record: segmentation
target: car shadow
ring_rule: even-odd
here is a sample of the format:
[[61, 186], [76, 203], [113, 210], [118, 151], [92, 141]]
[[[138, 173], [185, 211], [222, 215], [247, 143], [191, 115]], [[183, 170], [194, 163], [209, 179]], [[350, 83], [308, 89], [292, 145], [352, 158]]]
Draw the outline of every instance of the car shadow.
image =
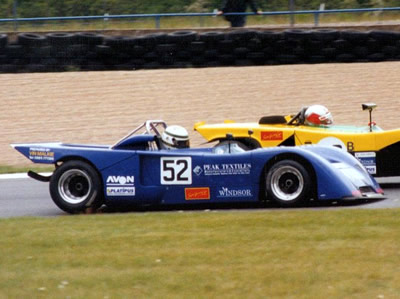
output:
[[133, 206], [129, 205], [119, 206], [103, 206], [97, 210], [97, 213], [126, 213], [163, 212], [198, 211], [216, 211], [239, 210], [245, 211], [248, 210], [288, 210], [322, 208], [328, 209], [332, 208], [361, 206], [381, 201], [384, 199], [360, 199], [358, 200], [329, 200], [320, 201], [312, 200], [304, 204], [288, 207], [281, 206], [273, 202], [234, 203], [206, 204], [193, 204], [189, 205], [185, 204], [169, 205], [164, 206], [160, 205], [144, 206]]

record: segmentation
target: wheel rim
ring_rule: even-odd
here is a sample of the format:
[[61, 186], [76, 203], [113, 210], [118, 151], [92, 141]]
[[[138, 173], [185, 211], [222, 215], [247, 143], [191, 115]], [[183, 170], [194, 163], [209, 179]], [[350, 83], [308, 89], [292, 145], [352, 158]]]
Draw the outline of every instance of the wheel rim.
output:
[[276, 197], [280, 200], [285, 201], [292, 201], [298, 198], [304, 188], [304, 180], [302, 175], [299, 170], [291, 166], [285, 166], [279, 168], [272, 174], [271, 181], [271, 187], [272, 191]]
[[81, 203], [87, 199], [92, 189], [92, 183], [90, 178], [85, 172], [78, 169], [72, 169], [67, 171], [62, 174], [59, 180], [58, 186], [58, 190], [60, 195], [65, 202], [72, 204], [77, 204]]

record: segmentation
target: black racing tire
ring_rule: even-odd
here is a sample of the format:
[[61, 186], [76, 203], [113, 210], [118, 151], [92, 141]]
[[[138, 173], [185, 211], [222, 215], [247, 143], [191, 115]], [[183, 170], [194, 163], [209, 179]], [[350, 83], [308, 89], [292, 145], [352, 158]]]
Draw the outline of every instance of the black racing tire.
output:
[[340, 35], [340, 31], [328, 29], [319, 29], [312, 31], [312, 33], [313, 39], [326, 43], [332, 42], [334, 40], [338, 39]]
[[97, 209], [103, 202], [104, 197], [103, 193], [102, 182], [100, 176], [94, 168], [89, 164], [85, 162], [76, 160], [77, 161], [69, 161], [64, 163], [55, 170], [51, 178], [49, 187], [51, 196], [55, 204], [64, 211], [72, 214], [82, 212], [89, 208]]
[[235, 57], [239, 59], [243, 59], [247, 57], [248, 53], [250, 52], [248, 48], [244, 47], [238, 47], [234, 49], [233, 48], [233, 53]]
[[186, 61], [191, 59], [192, 57], [194, 58], [197, 56], [194, 56], [190, 53], [192, 52], [186, 51], [180, 51], [176, 53], [176, 56], [178, 60], [182, 61]]
[[310, 39], [312, 35], [312, 31], [300, 29], [285, 29], [283, 33], [285, 38], [291, 40], [295, 40], [301, 42], [302, 42], [306, 41]]
[[306, 201], [310, 197], [310, 193], [312, 185], [310, 175], [303, 165], [293, 160], [281, 160], [273, 165], [267, 172], [265, 185], [266, 195], [267, 199], [271, 199], [281, 206], [295, 206]]
[[265, 56], [264, 52], [250, 52], [249, 54], [248, 52], [247, 58], [251, 60], [253, 62], [258, 65], [263, 64], [265, 61]]
[[17, 36], [17, 38], [18, 44], [29, 47], [40, 47], [44, 46], [47, 42], [47, 40], [46, 36], [34, 33], [19, 33]]
[[384, 46], [382, 49], [382, 53], [384, 54], [387, 59], [392, 59], [398, 55], [399, 53], [398, 48], [394, 46]]
[[277, 60], [282, 64], [295, 64], [300, 62], [300, 60], [298, 56], [289, 54], [282, 54], [277, 56]]
[[158, 44], [155, 49], [157, 54], [162, 55], [168, 54], [172, 54], [176, 52], [177, 48], [178, 47], [174, 44]]
[[152, 62], [157, 61], [158, 57], [158, 54], [155, 52], [149, 52], [143, 55], [143, 59], [147, 62]]
[[194, 41], [190, 43], [188, 47], [189, 51], [190, 51], [195, 54], [204, 53], [205, 49], [206, 51], [206, 46], [205, 42], [199, 41]]
[[283, 32], [267, 31], [261, 31], [258, 33], [258, 37], [260, 40], [263, 48], [270, 46], [273, 47], [277, 41], [279, 41], [284, 38]]
[[203, 41], [208, 44], [215, 44], [219, 41], [224, 39], [225, 38], [225, 34], [223, 32], [217, 31], [212, 31], [208, 32], [200, 33], [198, 39], [199, 37], [199, 41]]
[[258, 32], [253, 30], [243, 29], [238, 29], [240, 30], [235, 30], [231, 31], [226, 34], [226, 39], [228, 40], [232, 40], [235, 45], [239, 47], [243, 47], [247, 45], [250, 40], [258, 35]]
[[380, 62], [385, 60], [385, 55], [382, 53], [374, 53], [370, 55], [366, 58], [370, 61], [373, 62]]
[[247, 46], [249, 49], [250, 50], [255, 52], [258, 51], [262, 51], [263, 47], [263, 45], [259, 38], [253, 38], [251, 39], [250, 39]]
[[352, 46], [350, 42], [346, 40], [342, 39], [338, 39], [332, 42], [332, 47], [336, 48], [337, 52], [341, 54], [347, 53], [351, 51], [352, 50]]
[[206, 50], [204, 53], [204, 57], [208, 59], [210, 61], [211, 61], [215, 60], [218, 56], [218, 51], [216, 50], [210, 49], [212, 50]]
[[76, 35], [73, 33], [69, 33], [60, 32], [56, 33], [47, 33], [46, 35], [49, 45], [56, 47], [62, 47], [60, 48], [74, 44], [76, 44], [77, 40]]
[[218, 60], [221, 64], [225, 66], [228, 65], [234, 65], [235, 59], [235, 57], [233, 55], [229, 54], [222, 54], [218, 56]]
[[363, 45], [368, 40], [369, 36], [368, 32], [361, 31], [355, 30], [344, 30], [340, 32], [340, 34], [341, 38], [353, 44], [359, 45]]
[[104, 39], [104, 35], [99, 34], [95, 33], [87, 32], [77, 32], [76, 35], [77, 43], [80, 44], [91, 46], [99, 45], [103, 43]]
[[352, 54], [348, 54], [344, 53], [346, 54], [341, 54], [336, 56], [336, 62], [340, 62], [347, 63], [354, 62], [356, 61], [356, 57]]
[[26, 56], [26, 51], [25, 47], [22, 46], [17, 44], [10, 44], [5, 47], [5, 54], [6, 54], [8, 58], [14, 59], [18, 59]]
[[382, 44], [389, 44], [395, 41], [399, 40], [400, 36], [399, 32], [394, 31], [378, 30], [372, 30], [369, 32], [369, 36], [377, 41]]
[[364, 46], [355, 46], [353, 49], [353, 53], [357, 58], [361, 59], [365, 59], [370, 53], [368, 52], [368, 48]]
[[167, 34], [166, 39], [166, 43], [168, 44], [187, 45], [196, 40], [197, 36], [197, 32], [195, 31], [177, 31], [175, 32], [174, 32]]
[[0, 34], [0, 48], [4, 48], [8, 43], [8, 35], [6, 34]]
[[220, 41], [219, 42], [217, 48], [219, 52], [220, 53], [225, 54], [232, 53], [235, 47], [232, 40], [222, 40]]
[[145, 47], [148, 51], [152, 51], [157, 44], [164, 44], [166, 43], [166, 39], [167, 35], [166, 33], [157, 32], [159, 33], [146, 34], [148, 35], [141, 36], [137, 38], [138, 45]]
[[337, 52], [336, 48], [330, 47], [325, 47], [327, 48], [322, 48], [321, 50], [321, 54], [323, 55], [330, 61], [334, 60], [337, 54]]

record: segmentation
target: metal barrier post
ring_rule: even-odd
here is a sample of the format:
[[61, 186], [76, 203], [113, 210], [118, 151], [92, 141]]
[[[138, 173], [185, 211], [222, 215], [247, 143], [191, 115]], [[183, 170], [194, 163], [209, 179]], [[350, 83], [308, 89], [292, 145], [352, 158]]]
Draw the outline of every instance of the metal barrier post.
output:
[[294, 15], [293, 13], [295, 6], [294, 4], [294, 0], [289, 0], [289, 9], [292, 13], [290, 15], [290, 26], [293, 27], [295, 23]]
[[319, 25], [319, 13], [314, 13], [314, 25], [317, 26]]
[[156, 16], [155, 19], [156, 29], [160, 29], [160, 16]]
[[14, 31], [18, 31], [18, 27], [17, 14], [18, 1], [16, 0], [14, 0], [13, 5], [13, 9], [14, 25]]

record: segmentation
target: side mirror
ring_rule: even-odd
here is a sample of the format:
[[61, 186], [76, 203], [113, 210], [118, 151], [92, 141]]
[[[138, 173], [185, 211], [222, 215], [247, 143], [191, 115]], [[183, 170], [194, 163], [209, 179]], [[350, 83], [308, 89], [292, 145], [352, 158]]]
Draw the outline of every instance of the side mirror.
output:
[[234, 134], [228, 133], [226, 135], [226, 139], [230, 141], [233, 140], [234, 140], [233, 135]]
[[226, 134], [226, 138], [228, 141], [228, 150], [230, 154], [231, 152], [231, 141], [234, 140], [233, 135], [234, 134], [228, 133]]
[[362, 110], [367, 110], [371, 111], [377, 107], [378, 106], [374, 103], [366, 103], [362, 104]]
[[373, 122], [372, 121], [372, 111], [378, 106], [374, 103], [365, 103], [363, 104], [362, 105], [362, 110], [368, 110], [369, 112], [369, 124], [368, 124], [370, 128], [370, 132], [372, 132], [372, 126], [376, 124]]

